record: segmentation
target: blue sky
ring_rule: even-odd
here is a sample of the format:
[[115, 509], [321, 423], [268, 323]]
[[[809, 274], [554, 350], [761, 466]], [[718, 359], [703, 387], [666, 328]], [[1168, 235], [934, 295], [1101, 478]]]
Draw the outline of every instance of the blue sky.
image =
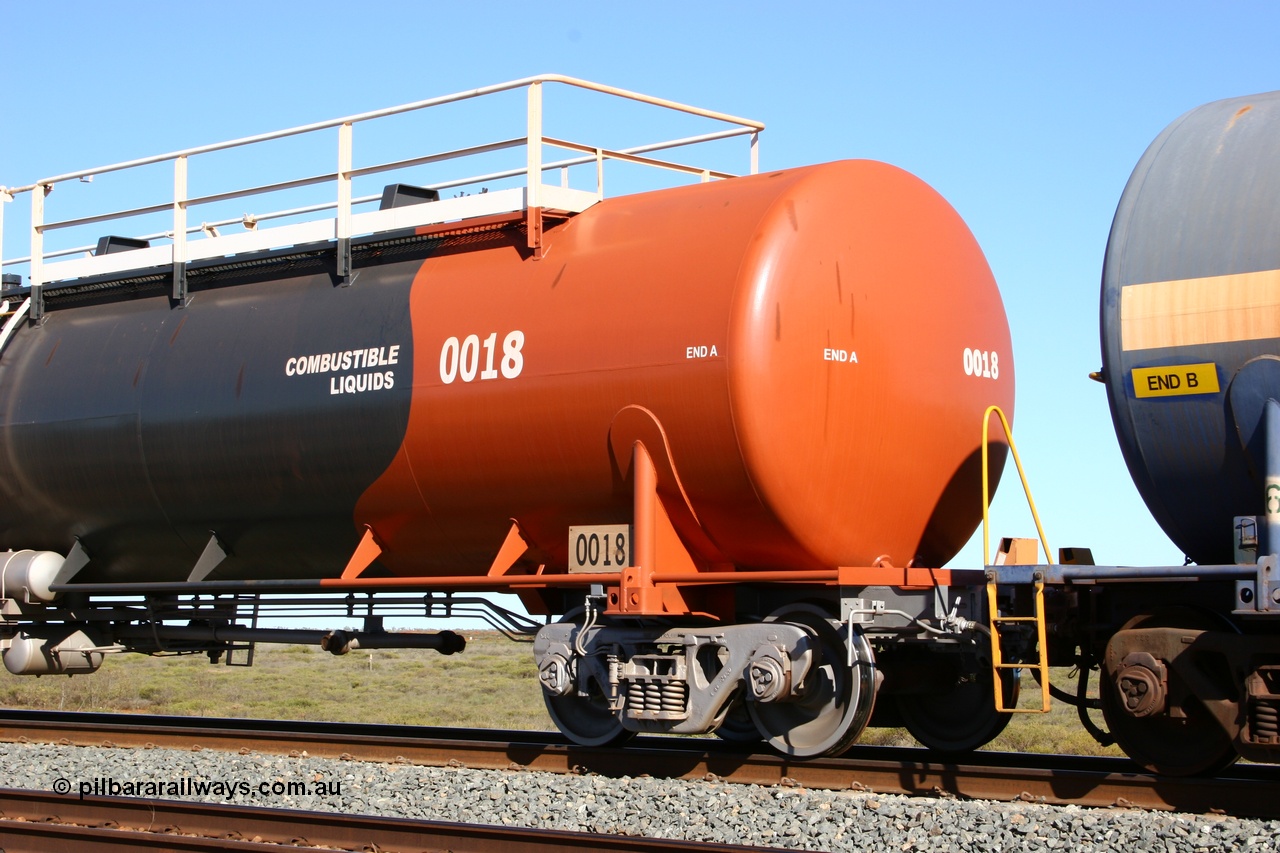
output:
[[[971, 226], [999, 281], [1013, 333], [1018, 386], [1015, 433], [1052, 545], [1090, 545], [1101, 564], [1181, 564], [1181, 556], [1150, 519], [1129, 478], [1116, 446], [1103, 387], [1086, 379], [1100, 364], [1097, 323], [1100, 268], [1114, 207], [1134, 165], [1150, 141], [1181, 113], [1207, 101], [1280, 88], [1275, 34], [1280, 31], [1280, 5], [1268, 3], [721, 3], [588, 4], [352, 2], [91, 3], [0, 0], [0, 185], [18, 185], [63, 172], [353, 113], [545, 72], [568, 74], [762, 120], [761, 169], [774, 169], [845, 158], [878, 158], [916, 173], [946, 196]], [[995, 513], [994, 534], [1035, 535], [1014, 479], [1005, 478]], [[981, 546], [973, 543], [952, 565], [980, 565]], [[6, 233], [6, 255], [21, 250]]]

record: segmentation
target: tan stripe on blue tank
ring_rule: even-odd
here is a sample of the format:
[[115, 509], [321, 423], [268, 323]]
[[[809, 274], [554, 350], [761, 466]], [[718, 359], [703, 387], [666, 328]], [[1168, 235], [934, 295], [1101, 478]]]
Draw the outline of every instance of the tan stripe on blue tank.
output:
[[1121, 346], [1125, 351], [1280, 338], [1280, 270], [1265, 270], [1256, 272], [1129, 285], [1122, 288], [1120, 314]]

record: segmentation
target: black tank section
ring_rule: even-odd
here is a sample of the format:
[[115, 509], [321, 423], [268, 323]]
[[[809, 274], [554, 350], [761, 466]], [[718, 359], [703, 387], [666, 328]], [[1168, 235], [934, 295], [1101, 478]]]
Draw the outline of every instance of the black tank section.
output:
[[[1167, 330], [1177, 330], [1190, 314], [1233, 316], [1238, 327], [1258, 294], [1274, 287], [1269, 272], [1280, 268], [1280, 92], [1217, 101], [1192, 110], [1170, 125], [1150, 146], [1138, 164], [1120, 200], [1108, 244], [1102, 282], [1101, 320], [1104, 373], [1116, 432], [1132, 478], [1158, 523], [1191, 560], [1202, 564], [1233, 563], [1233, 517], [1263, 514], [1264, 473], [1259, 455], [1261, 407], [1250, 401], [1280, 394], [1267, 358], [1280, 353], [1280, 330], [1240, 332], [1154, 335], [1143, 339], [1132, 332], [1126, 349], [1123, 312], [1126, 287], [1149, 284], [1168, 289], [1153, 308]], [[1130, 324], [1143, 325], [1138, 308], [1130, 307]], [[1232, 275], [1248, 275], [1246, 285], [1220, 278]], [[1134, 382], [1148, 386], [1139, 398]]]
[[184, 308], [170, 303], [167, 275], [149, 283], [49, 290], [49, 308], [42, 325], [21, 327], [0, 356], [0, 410], [3, 414], [3, 451], [0, 455], [0, 548], [53, 550], [66, 554], [78, 537], [91, 559], [76, 581], [186, 580], [213, 533], [231, 554], [208, 579], [319, 577], [338, 573], [361, 537], [352, 520], [357, 499], [388, 465], [402, 443], [409, 416], [413, 357], [408, 293], [421, 261], [410, 258], [359, 267], [350, 287], [331, 276], [332, 251], [311, 258], [267, 259], [192, 276], [192, 298]]

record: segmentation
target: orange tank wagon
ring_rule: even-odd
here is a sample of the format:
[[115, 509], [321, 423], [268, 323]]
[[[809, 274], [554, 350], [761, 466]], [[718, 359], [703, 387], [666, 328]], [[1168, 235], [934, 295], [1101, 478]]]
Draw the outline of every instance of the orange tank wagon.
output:
[[[381, 631], [383, 615], [485, 606], [510, 629], [537, 632], [535, 652], [549, 712], [570, 739], [601, 745], [643, 730], [766, 739], [789, 756], [838, 753], [872, 721], [905, 724], [923, 741], [955, 751], [984, 744], [1008, 719], [994, 708], [979, 573], [943, 569], [982, 521], [982, 416], [991, 404], [1013, 413], [1014, 361], [1001, 297], [980, 248], [959, 215], [923, 181], [893, 166], [861, 159], [756, 174], [758, 123], [562, 77], [539, 77], [417, 104], [43, 180], [3, 195], [31, 198], [32, 253], [5, 266], [8, 319], [0, 335], [0, 470], [5, 666], [17, 674], [90, 672], [112, 651], [186, 651], [226, 659], [259, 641], [316, 642], [335, 652], [407, 644], [459, 651], [460, 637]], [[365, 124], [513, 89], [527, 93], [526, 137], [370, 165], [353, 159]], [[712, 124], [711, 132], [617, 150], [553, 137], [541, 118], [545, 88], [584, 90]], [[336, 172], [203, 196], [193, 190], [203, 156], [311, 133], [337, 135]], [[51, 188], [158, 164], [174, 171], [174, 198], [124, 204], [123, 212], [52, 218]], [[367, 617], [363, 631], [301, 631], [257, 626], [256, 607], [322, 606]], [[210, 222], [203, 211], [307, 184], [337, 189], [331, 202]], [[604, 198], [606, 162], [687, 175], [692, 183]], [[170, 219], [160, 234], [102, 237], [85, 256], [44, 245], [65, 230], [129, 230], [132, 217], [159, 212]], [[677, 162], [668, 150], [748, 139], [747, 175]], [[522, 157], [515, 167], [465, 179], [415, 181], [415, 170], [511, 150]], [[542, 626], [474, 596], [478, 592], [517, 593], [530, 614], [561, 618]], [[996, 476], [1007, 449], [1002, 434], [992, 441]], [[386, 184], [381, 193], [358, 195], [366, 180]]]

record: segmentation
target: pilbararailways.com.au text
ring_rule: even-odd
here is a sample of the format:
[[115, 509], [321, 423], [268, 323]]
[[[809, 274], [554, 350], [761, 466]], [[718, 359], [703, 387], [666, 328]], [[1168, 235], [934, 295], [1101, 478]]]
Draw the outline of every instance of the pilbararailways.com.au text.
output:
[[144, 779], [119, 781], [113, 778], [97, 777], [90, 780], [80, 780], [74, 786], [70, 780], [60, 778], [52, 785], [56, 794], [69, 794], [76, 789], [80, 799], [109, 796], [175, 798], [217, 797], [223, 800], [308, 796], [337, 797], [342, 795], [342, 780], [318, 780], [310, 782], [298, 780], [276, 780], [257, 783], [241, 780], [216, 780], [187, 777], [175, 780]]

